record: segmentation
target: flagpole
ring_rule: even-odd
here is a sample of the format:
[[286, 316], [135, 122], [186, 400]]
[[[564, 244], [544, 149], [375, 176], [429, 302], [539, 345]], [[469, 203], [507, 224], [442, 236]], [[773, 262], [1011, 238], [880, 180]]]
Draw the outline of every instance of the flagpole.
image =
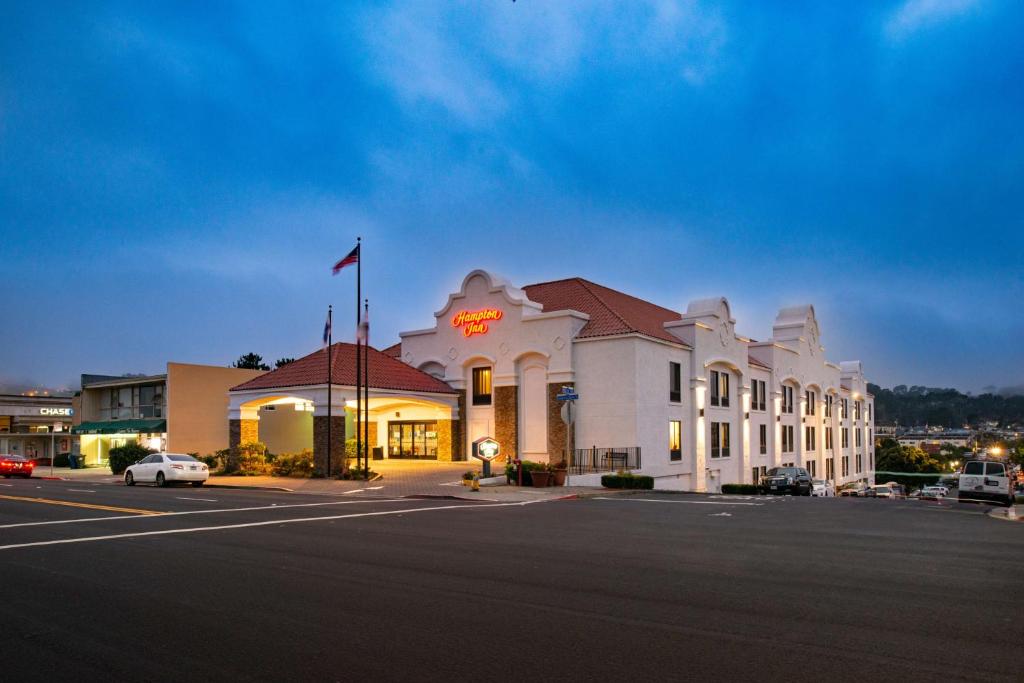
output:
[[359, 468], [362, 450], [362, 426], [361, 422], [362, 414], [361, 387], [361, 355], [359, 337], [361, 321], [361, 265], [362, 261], [361, 246], [361, 237], [357, 237], [357, 248], [358, 252], [356, 261], [357, 269], [356, 328], [356, 425], [356, 454], [357, 458], [356, 467]]
[[327, 392], [327, 441], [326, 470], [325, 477], [330, 477], [331, 473], [331, 457], [332, 437], [331, 433], [332, 413], [332, 310], [332, 306], [329, 304], [328, 317], [328, 337], [327, 360], [328, 369]]
[[368, 298], [364, 302], [364, 322], [365, 328], [363, 332], [363, 340], [365, 347], [364, 360], [364, 390], [366, 418], [365, 424], [366, 434], [365, 445], [366, 451], [364, 459], [365, 465], [364, 473], [367, 480], [369, 475], [369, 461], [371, 454], [369, 445], [370, 441], [369, 408], [369, 366], [368, 368], [369, 348]]

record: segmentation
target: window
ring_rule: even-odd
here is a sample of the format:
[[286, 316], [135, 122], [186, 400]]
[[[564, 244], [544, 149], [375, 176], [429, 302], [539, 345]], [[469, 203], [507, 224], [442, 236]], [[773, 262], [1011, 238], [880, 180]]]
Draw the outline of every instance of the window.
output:
[[751, 380], [751, 410], [762, 411], [766, 411], [766, 384], [764, 380]]
[[856, 438], [856, 447], [860, 448], [862, 445], [862, 432], [859, 428], [855, 430]]
[[681, 461], [681, 421], [675, 420], [669, 420], [669, 448], [671, 461]]
[[669, 401], [676, 403], [681, 402], [681, 364], [676, 362], [670, 362], [670, 380]]
[[986, 464], [986, 470], [985, 474], [988, 476], [995, 476], [1002, 477], [1006, 476], [1006, 471], [1003, 463], [998, 463], [990, 462]]
[[825, 462], [825, 477], [828, 481], [834, 479], [834, 458], [827, 458]]
[[812, 416], [816, 414], [816, 393], [809, 390], [805, 392], [806, 410], [805, 415]]
[[858, 400], [854, 404], [854, 419], [858, 421], [862, 419], [862, 402]]
[[472, 375], [473, 392], [472, 401], [472, 405], [491, 405], [492, 397], [491, 368], [474, 368]]
[[845, 427], [841, 427], [841, 446], [844, 450], [849, 447], [849, 428]]
[[856, 470], [857, 473], [861, 473], [863, 468], [862, 469], [863, 462], [861, 453], [857, 453], [855, 458]]
[[782, 453], [794, 452], [794, 427], [791, 425], [786, 425], [782, 427]]
[[844, 420], [848, 419], [848, 399], [841, 399], [841, 418]]
[[711, 422], [711, 458], [725, 458], [730, 456], [730, 423], [725, 423]]
[[782, 405], [781, 409], [782, 413], [792, 414], [794, 412], [793, 397], [793, 387], [789, 386], [782, 386]]
[[832, 414], [833, 396], [830, 394], [826, 394], [825, 404], [824, 411], [824, 416], [827, 418], [831, 418]]
[[805, 450], [812, 451], [816, 451], [816, 428], [813, 426], [805, 427], [805, 435], [804, 446]]
[[767, 452], [767, 425], [763, 424], [759, 426], [759, 453], [764, 456]]
[[388, 421], [388, 458], [426, 459], [436, 459], [438, 455], [438, 431], [436, 422], [402, 421]]
[[730, 405], [729, 398], [729, 376], [728, 372], [711, 371], [711, 405], [714, 406], [728, 407]]
[[812, 460], [807, 462], [807, 469], [811, 477], [816, 477], [816, 461]]
[[845, 477], [849, 475], [849, 456], [843, 455], [841, 462], [842, 472], [842, 476]]
[[833, 450], [834, 445], [833, 440], [833, 430], [830, 426], [825, 429], [825, 448], [830, 451]]
[[872, 418], [872, 404], [868, 404], [867, 407], [867, 418], [869, 422]]
[[984, 463], [977, 461], [967, 462], [963, 471], [964, 474], [973, 475], [982, 475], [983, 473]]

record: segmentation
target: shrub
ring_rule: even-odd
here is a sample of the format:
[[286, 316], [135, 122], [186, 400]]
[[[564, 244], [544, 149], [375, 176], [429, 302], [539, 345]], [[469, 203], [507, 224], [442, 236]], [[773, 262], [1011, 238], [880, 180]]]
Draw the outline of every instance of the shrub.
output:
[[351, 466], [340, 474], [338, 476], [339, 479], [346, 480], [358, 480], [369, 479], [375, 476], [377, 474], [370, 469], [363, 467]]
[[627, 489], [644, 489], [648, 490], [653, 489], [654, 481], [653, 477], [644, 475], [636, 475], [629, 473], [619, 473], [603, 475], [601, 479], [602, 486], [606, 488]]
[[305, 449], [297, 453], [282, 453], [276, 456], [271, 466], [272, 475], [280, 476], [301, 477], [308, 477], [312, 476], [314, 464], [312, 450]]
[[755, 495], [760, 493], [758, 486], [750, 484], [723, 484], [721, 488], [723, 494], [734, 494]]
[[245, 442], [234, 448], [230, 449], [225, 469], [226, 473], [254, 476], [268, 474], [269, 468], [266, 457], [266, 446], [261, 442]]
[[463, 481], [464, 480], [471, 480], [475, 477], [475, 472], [473, 470], [469, 470], [465, 472], [464, 472], [462, 476]]
[[128, 466], [149, 455], [157, 451], [146, 447], [134, 442], [121, 446], [110, 449], [109, 454], [109, 465], [112, 473], [116, 475], [122, 474]]

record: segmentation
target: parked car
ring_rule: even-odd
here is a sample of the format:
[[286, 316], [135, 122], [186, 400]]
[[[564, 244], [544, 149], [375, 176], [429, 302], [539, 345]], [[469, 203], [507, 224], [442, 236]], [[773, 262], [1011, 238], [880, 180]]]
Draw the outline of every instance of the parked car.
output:
[[861, 486], [853, 485], [855, 486], [846, 487], [839, 491], [839, 496], [846, 497], [864, 497], [866, 494], [866, 489]]
[[7, 455], [0, 455], [0, 473], [5, 478], [10, 478], [16, 476], [30, 478], [34, 469], [35, 463], [31, 460], [17, 454], [9, 454]]
[[189, 455], [170, 453], [157, 453], [148, 456], [125, 469], [124, 480], [126, 485], [131, 486], [138, 482], [151, 482], [161, 487], [176, 482], [187, 482], [196, 487], [201, 487], [207, 480], [209, 476], [208, 466]]
[[835, 497], [836, 494], [834, 484], [828, 481], [818, 479], [820, 480], [812, 480], [812, 486], [811, 495], [815, 497]]
[[948, 495], [948, 490], [942, 486], [925, 486], [920, 493], [920, 499], [938, 500], [943, 498]]
[[976, 460], [966, 462], [961, 473], [959, 484], [958, 500], [962, 502], [992, 502], [1008, 506], [1014, 505], [1014, 496], [1011, 479], [1005, 464], [1001, 462]]
[[806, 469], [798, 467], [775, 467], [768, 470], [761, 480], [761, 491], [765, 493], [810, 496], [812, 488], [812, 480]]
[[889, 499], [898, 497], [898, 495], [894, 489], [888, 484], [870, 486], [868, 497], [885, 498]]

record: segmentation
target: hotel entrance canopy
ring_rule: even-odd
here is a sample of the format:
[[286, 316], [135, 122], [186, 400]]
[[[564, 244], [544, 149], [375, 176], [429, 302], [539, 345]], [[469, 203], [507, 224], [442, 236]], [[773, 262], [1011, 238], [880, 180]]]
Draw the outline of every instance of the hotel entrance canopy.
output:
[[72, 433], [77, 434], [152, 434], [166, 433], [167, 428], [165, 419], [128, 419], [126, 420], [85, 422], [72, 428]]

